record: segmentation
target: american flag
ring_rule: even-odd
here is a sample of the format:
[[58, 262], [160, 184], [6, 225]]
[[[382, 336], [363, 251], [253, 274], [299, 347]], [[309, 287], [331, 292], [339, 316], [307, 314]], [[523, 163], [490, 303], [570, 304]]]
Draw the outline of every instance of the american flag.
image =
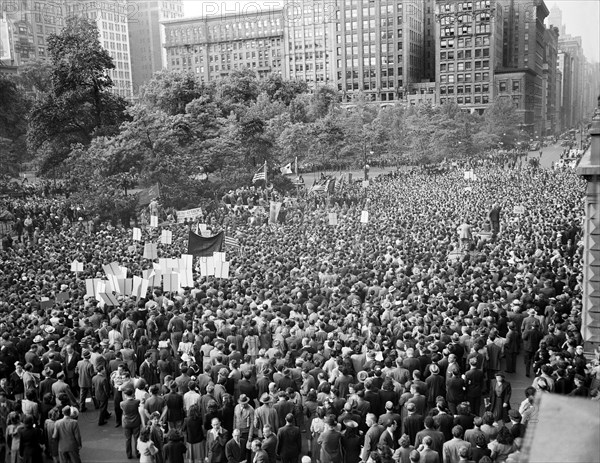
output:
[[235, 238], [231, 237], [230, 237], [226, 235], [225, 238], [224, 242], [226, 246], [231, 247], [235, 247], [239, 248], [240, 246], [239, 240]]
[[266, 184], [266, 178], [267, 180], [266, 173], [267, 171], [266, 160], [265, 163], [254, 175], [252, 180], [252, 184], [258, 181], [265, 181]]
[[326, 180], [328, 181], [322, 181], [317, 184], [313, 185], [313, 186], [310, 191], [313, 192], [317, 192], [324, 193], [329, 191], [330, 180]]

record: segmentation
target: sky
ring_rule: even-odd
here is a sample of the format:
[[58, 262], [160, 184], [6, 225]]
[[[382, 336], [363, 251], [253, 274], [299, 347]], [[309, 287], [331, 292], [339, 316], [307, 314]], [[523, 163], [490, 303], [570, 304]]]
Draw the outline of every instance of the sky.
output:
[[[549, 10], [555, 5], [561, 9], [563, 14], [563, 23], [566, 27], [566, 33], [575, 36], [581, 36], [585, 56], [591, 62], [600, 62], [600, 0], [547, 0], [546, 4]], [[271, 9], [282, 8], [283, 0], [183, 0], [185, 15], [189, 17], [193, 16], [218, 15], [229, 13], [246, 14], [251, 15], [259, 9]], [[303, 0], [294, 0], [295, 4], [300, 4]]]

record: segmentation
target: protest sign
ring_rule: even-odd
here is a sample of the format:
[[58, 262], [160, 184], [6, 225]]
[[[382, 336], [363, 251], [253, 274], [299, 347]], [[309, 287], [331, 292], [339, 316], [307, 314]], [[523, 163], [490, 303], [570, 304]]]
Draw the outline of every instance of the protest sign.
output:
[[369, 222], [369, 215], [368, 211], [362, 211], [361, 216], [360, 222], [366, 224]]
[[516, 205], [515, 207], [514, 205], [513, 212], [514, 214], [518, 214], [521, 215], [525, 213], [525, 207], [521, 205]]
[[136, 241], [141, 241], [142, 233], [141, 229], [139, 228], [133, 228], [133, 240]]
[[338, 213], [332, 212], [328, 214], [328, 222], [330, 226], [336, 226], [338, 225], [338, 221], [337, 214]]
[[158, 246], [154, 243], [147, 243], [144, 245], [144, 249], [143, 258], [148, 259], [154, 260], [154, 259], [158, 258], [157, 247]]
[[159, 227], [158, 226], [158, 216], [151, 216], [150, 221], [150, 227], [155, 228]]
[[76, 260], [74, 260], [71, 264], [71, 271], [76, 273], [84, 271], [83, 270], [83, 263]]
[[168, 230], [162, 230], [161, 237], [161, 243], [165, 245], [171, 245], [172, 243], [172, 232]]
[[202, 212], [202, 208], [196, 208], [194, 209], [184, 210], [180, 211], [176, 211], [177, 221], [179, 223], [184, 223], [187, 218], [188, 221], [194, 221], [197, 217], [202, 217], [203, 213]]

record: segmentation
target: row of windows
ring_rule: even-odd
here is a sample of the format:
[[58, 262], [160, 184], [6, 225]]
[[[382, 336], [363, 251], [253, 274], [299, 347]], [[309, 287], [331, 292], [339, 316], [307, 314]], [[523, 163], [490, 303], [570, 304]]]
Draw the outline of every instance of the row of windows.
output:
[[444, 72], [467, 71], [474, 69], [475, 70], [490, 69], [489, 60], [479, 60], [471, 62], [472, 61], [453, 63], [444, 63], [440, 64], [440, 72]]
[[437, 9], [438, 13], [446, 13], [466, 11], [480, 10], [489, 9], [491, 8], [491, 0], [478, 0], [480, 1], [471, 2], [473, 1], [456, 3], [439, 4]]
[[440, 61], [450, 60], [454, 60], [455, 58], [459, 60], [467, 59], [471, 59], [474, 55], [475, 58], [479, 58], [483, 57], [485, 58], [489, 57], [490, 53], [490, 48], [478, 48], [473, 51], [471, 50], [463, 50], [443, 52], [440, 53]]
[[440, 37], [451, 37], [463, 35], [482, 34], [489, 34], [493, 31], [490, 24], [476, 24], [474, 27], [470, 25], [463, 25], [455, 27], [445, 27], [440, 29]]
[[[499, 90], [500, 92], [504, 92], [508, 91], [509, 86], [509, 82], [505, 80], [501, 81], [499, 81]], [[512, 91], [515, 92], [520, 91], [521, 86], [521, 82], [518, 80], [512, 80]]]
[[476, 37], [474, 41], [472, 37], [465, 37], [456, 39], [452, 38], [448, 39], [442, 39], [440, 42], [440, 48], [454, 48], [456, 44], [458, 48], [471, 48], [475, 43], [475, 47], [490, 46], [490, 36], [480, 36]]
[[450, 103], [451, 102], [455, 102], [458, 104], [488, 104], [490, 100], [489, 95], [477, 95], [473, 97], [471, 96], [458, 97], [456, 98], [440, 98], [440, 104]]
[[440, 95], [453, 94], [459, 94], [480, 93], [489, 93], [490, 89], [490, 84], [476, 84], [474, 85], [470, 85], [444, 86], [440, 86]]
[[[363, 42], [375, 42], [377, 34], [374, 32], [366, 32], [362, 34]], [[394, 31], [389, 30], [387, 31], [382, 31], [380, 34], [381, 39], [384, 40], [395, 39]], [[346, 44], [352, 43], [357, 45], [359, 34], [353, 34], [351, 35], [346, 35], [345, 40]], [[337, 44], [342, 43], [342, 35], [337, 35]], [[398, 29], [398, 38], [402, 38], [402, 31]]]
[[456, 76], [453, 74], [446, 74], [440, 75], [440, 83], [450, 83], [459, 82], [457, 83], [466, 82], [486, 82], [490, 81], [490, 72], [484, 72], [482, 73], [477, 73], [457, 74]]

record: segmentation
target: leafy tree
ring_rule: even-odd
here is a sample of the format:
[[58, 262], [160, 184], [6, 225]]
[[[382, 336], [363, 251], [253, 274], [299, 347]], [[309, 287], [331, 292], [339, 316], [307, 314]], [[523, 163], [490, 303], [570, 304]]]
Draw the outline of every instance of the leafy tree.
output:
[[26, 135], [27, 125], [26, 115], [31, 105], [31, 101], [13, 79], [0, 75], [0, 138], [1, 142], [0, 151], [0, 165], [3, 166], [4, 174], [16, 175], [18, 172], [20, 164], [28, 159], [25, 136]]
[[260, 81], [259, 87], [261, 91], [267, 94], [271, 101], [277, 101], [281, 102], [288, 107], [297, 96], [308, 92], [308, 86], [306, 82], [293, 80], [285, 80], [278, 74], [271, 74], [266, 78]]
[[45, 61], [34, 60], [25, 63], [19, 66], [19, 73], [18, 75], [19, 83], [26, 91], [31, 92], [36, 95], [36, 97], [40, 96], [51, 91], [52, 87], [52, 66]]
[[157, 72], [153, 75], [151, 80], [141, 87], [139, 96], [140, 102], [151, 108], [155, 108], [171, 115], [186, 113], [186, 106], [196, 99], [210, 95], [211, 91], [198, 80], [193, 74], [176, 71], [172, 71], [162, 70]]
[[484, 123], [482, 128], [486, 133], [498, 137], [505, 147], [513, 146], [514, 142], [518, 139], [519, 132], [517, 124], [519, 119], [515, 107], [509, 99], [501, 98], [497, 98], [484, 113]]
[[110, 92], [113, 83], [106, 70], [115, 68], [112, 59], [106, 50], [101, 47], [97, 27], [94, 23], [84, 18], [74, 17], [68, 19], [65, 28], [57, 35], [51, 35], [48, 41], [48, 50], [50, 55], [52, 68], [52, 89], [35, 103], [30, 115], [27, 136], [28, 145], [31, 151], [36, 153], [40, 159], [41, 172], [45, 173], [60, 166], [68, 156], [72, 145], [79, 143], [88, 146], [95, 136], [104, 136], [118, 133], [119, 124], [126, 119], [124, 111], [127, 105], [124, 99]]

